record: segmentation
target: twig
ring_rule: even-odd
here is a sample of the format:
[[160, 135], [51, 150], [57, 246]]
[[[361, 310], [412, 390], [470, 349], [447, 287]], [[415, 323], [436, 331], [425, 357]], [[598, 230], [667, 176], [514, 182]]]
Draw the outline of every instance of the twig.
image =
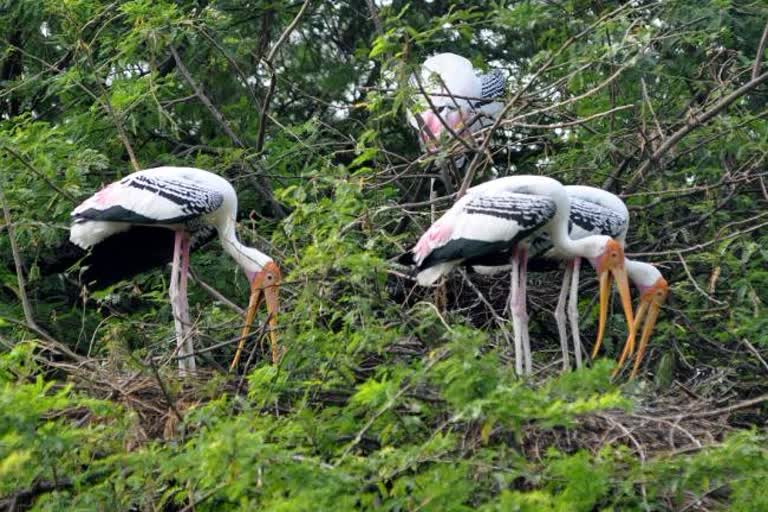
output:
[[747, 338], [741, 338], [740, 340], [748, 349], [760, 362], [767, 371], [768, 369], [768, 364], [755, 347], [751, 344]]
[[[117, 131], [118, 137], [122, 143], [128, 155], [134, 171], [139, 171], [141, 168], [129, 139], [121, 118], [117, 114], [113, 108], [107, 91], [101, 80], [96, 80], [97, 86], [100, 92], [101, 96], [100, 102], [111, 119]], [[87, 61], [93, 70], [96, 71], [96, 67], [92, 59], [91, 47], [87, 44], [83, 44]], [[105, 12], [108, 12], [115, 4], [110, 5]], [[94, 36], [93, 41], [98, 37], [99, 30]], [[104, 26], [110, 22], [112, 20], [108, 20]]]
[[681, 418], [689, 419], [696, 418], [698, 419], [711, 417], [731, 413], [738, 410], [748, 408], [762, 403], [768, 401], [768, 394], [765, 394], [758, 397], [740, 402], [727, 407], [695, 413], [690, 413], [688, 412], [675, 415], [656, 418], [658, 420], [677, 420]]
[[634, 103], [621, 106], [580, 119], [561, 123], [543, 124], [534, 124], [522, 123], [511, 120], [504, 122], [502, 125], [538, 129], [546, 129], [565, 128], [580, 125], [585, 123], [617, 112], [635, 107]]
[[269, 88], [262, 105], [262, 110], [260, 116], [256, 150], [257, 152], [261, 152], [264, 143], [266, 124], [270, 101], [275, 89], [277, 79], [273, 64], [273, 59], [279, 49], [297, 25], [309, 5], [310, 0], [305, 0], [296, 16], [286, 28], [273, 46], [264, 60], [268, 67], [271, 75]]
[[698, 292], [710, 301], [715, 303], [719, 305], [723, 305], [727, 303], [719, 300], [713, 297], [700, 287], [698, 283], [694, 278], [689, 270], [685, 260], [680, 252], [678, 250], [677, 254], [687, 276]]
[[683, 138], [696, 128], [704, 125], [739, 98], [764, 82], [768, 81], [768, 73], [765, 73], [751, 80], [717, 102], [708, 110], [701, 115], [697, 115], [693, 113], [688, 114], [688, 118], [683, 127], [674, 133], [647, 159], [642, 163], [631, 180], [627, 184], [625, 188], [627, 192], [633, 190], [643, 178], [646, 172], [651, 166], [655, 164]]
[[77, 202], [75, 198], [57, 185], [41, 172], [34, 167], [20, 154], [6, 145], [4, 145], [2, 150], [6, 151], [20, 162], [25, 167], [31, 172], [40, 178], [49, 186], [62, 196], [74, 204]]
[[33, 311], [25, 289], [25, 283], [21, 259], [16, 239], [15, 229], [11, 219], [9, 208], [4, 195], [2, 184], [0, 184], [0, 200], [7, 228], [18, 284], [18, 292], [27, 325], [37, 328], [37, 325], [34, 319]]
[[236, 304], [227, 298], [220, 292], [204, 281], [193, 271], [190, 268], [189, 273], [190, 277], [210, 295], [218, 301], [225, 305], [242, 317], [244, 310]]
[[500, 317], [494, 308], [475, 284], [469, 278], [465, 270], [461, 269], [461, 274], [463, 279], [476, 294], [481, 301], [491, 313], [501, 330], [507, 342], [508, 346], [512, 345], [508, 330], [506, 328], [505, 323], [507, 323], [504, 318]]
[[[746, 229], [735, 232], [721, 238], [717, 237], [707, 242], [699, 244], [683, 249], [652, 252], [647, 252], [627, 253], [626, 255], [631, 257], [656, 256], [660, 256], [698, 251], [716, 243], [743, 235], [751, 232], [766, 226], [768, 226], [768, 222], [764, 222]], [[759, 217], [763, 215], [762, 214], [757, 216]]]
[[204, 105], [224, 131], [238, 147], [244, 148], [245, 146], [241, 140], [234, 132], [231, 128], [221, 112], [217, 109], [206, 95], [200, 86], [193, 78], [189, 70], [183, 62], [175, 47], [171, 44], [170, 49], [177, 66], [182, 75], [193, 90], [198, 98]]
[[148, 364], [157, 382], [162, 394], [166, 400], [167, 404], [179, 421], [183, 421], [183, 418], [176, 406], [175, 401], [171, 397], [163, 381], [160, 376], [157, 368], [153, 361], [150, 358]]
[[768, 43], [768, 23], [766, 23], [757, 51], [755, 60], [753, 64], [751, 76], [753, 80], [757, 78], [759, 73], [760, 68], [763, 60], [766, 47]]

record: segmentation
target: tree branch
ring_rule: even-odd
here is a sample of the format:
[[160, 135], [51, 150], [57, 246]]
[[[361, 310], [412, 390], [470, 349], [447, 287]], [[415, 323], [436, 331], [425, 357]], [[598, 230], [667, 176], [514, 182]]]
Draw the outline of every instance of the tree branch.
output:
[[34, 317], [32, 308], [25, 290], [25, 283], [21, 258], [16, 240], [15, 229], [11, 219], [9, 208], [4, 195], [2, 185], [0, 185], [0, 201], [6, 223], [18, 284], [18, 292], [25, 318], [27, 324], [36, 328], [37, 326]]
[[626, 186], [624, 192], [631, 192], [639, 183], [643, 178], [645, 173], [651, 166], [655, 164], [681, 140], [693, 130], [705, 124], [745, 94], [768, 80], [768, 73], [765, 73], [751, 80], [717, 102], [708, 110], [701, 115], [690, 115], [686, 121], [683, 127], [678, 130], [665, 140], [653, 154], [641, 164], [630, 181]]
[[752, 68], [752, 76], [751, 76], [753, 80], [758, 77], [760, 68], [763, 60], [766, 47], [768, 43], [768, 23], [766, 23], [757, 51], [755, 61]]
[[170, 50], [176, 62], [177, 67], [184, 78], [193, 90], [198, 98], [204, 105], [231, 140], [239, 147], [244, 148], [245, 146], [241, 140], [234, 132], [231, 128], [221, 112], [217, 109], [206, 95], [200, 86], [193, 78], [189, 70], [183, 62], [174, 46], [170, 46]]

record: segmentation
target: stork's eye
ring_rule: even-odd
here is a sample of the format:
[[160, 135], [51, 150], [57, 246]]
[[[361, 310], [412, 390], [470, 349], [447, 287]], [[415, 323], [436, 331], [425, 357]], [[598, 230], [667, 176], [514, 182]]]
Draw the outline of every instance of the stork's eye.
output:
[[273, 279], [273, 275], [271, 274], [267, 274], [267, 277], [266, 275], [267, 280], [272, 281]]

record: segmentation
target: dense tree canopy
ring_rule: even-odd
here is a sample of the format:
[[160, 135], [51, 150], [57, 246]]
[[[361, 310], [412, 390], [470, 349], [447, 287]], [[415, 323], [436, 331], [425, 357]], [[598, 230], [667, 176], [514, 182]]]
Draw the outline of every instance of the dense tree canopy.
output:
[[[763, 0], [652, 1], [538, 0], [472, 2], [196, 0], [172, 1], [16, 0], [0, 6], [0, 199], [4, 214], [0, 253], [0, 505], [10, 510], [253, 510], [756, 510], [768, 508], [765, 388], [768, 352], [768, 172], [768, 7]], [[534, 275], [529, 306], [536, 373], [528, 380], [514, 376], [505, 310], [509, 279], [453, 275], [442, 298], [417, 287], [395, 260], [451, 201], [453, 189], [510, 174], [543, 174], [561, 181], [603, 187], [623, 197], [632, 212], [627, 254], [659, 266], [672, 288], [639, 379], [610, 378], [626, 329], [616, 307], [608, 330], [607, 356], [583, 370], [559, 375], [557, 334], [551, 319], [560, 273]], [[253, 340], [239, 374], [227, 373], [249, 284], [217, 243], [206, 244], [192, 256], [191, 302], [201, 369], [198, 377], [178, 378], [172, 356], [173, 329], [164, 264], [98, 290], [84, 279], [82, 256], [67, 240], [71, 208], [106, 184], [137, 170], [160, 165], [198, 166], [229, 178], [239, 193], [239, 236], [279, 261], [284, 277], [280, 340], [287, 350], [278, 367], [269, 364], [268, 344]], [[440, 51], [464, 55], [480, 70], [501, 69], [507, 80], [502, 120], [466, 145], [456, 142], [436, 155], [423, 154], [404, 114], [416, 92], [408, 77], [425, 58]], [[582, 280], [581, 311], [587, 341], [596, 328], [595, 280]], [[430, 201], [429, 181], [442, 170], [449, 177]]]

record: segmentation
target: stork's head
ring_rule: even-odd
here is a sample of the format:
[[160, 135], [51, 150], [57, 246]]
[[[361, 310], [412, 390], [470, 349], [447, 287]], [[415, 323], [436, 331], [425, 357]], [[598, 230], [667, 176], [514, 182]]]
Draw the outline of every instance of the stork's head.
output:
[[633, 329], [636, 333], [640, 329], [640, 325], [645, 317], [637, 357], [630, 377], [634, 377], [637, 373], [648, 342], [656, 323], [661, 307], [665, 303], [669, 290], [668, 283], [656, 267], [650, 264], [636, 261], [627, 260], [626, 264], [630, 278], [641, 294], [639, 304], [635, 315]]
[[[482, 77], [478, 76], [471, 62], [463, 57], [450, 53], [443, 53], [431, 57], [422, 64], [418, 77], [414, 74], [410, 81], [411, 86], [416, 89], [415, 100], [416, 106], [415, 113], [408, 111], [407, 115], [409, 124], [418, 130], [420, 141], [430, 152], [436, 149], [440, 140], [452, 137], [451, 131], [458, 136], [466, 136], [483, 125], [480, 119], [489, 112], [490, 102], [483, 100], [484, 94], [496, 94], [498, 88], [486, 88]], [[503, 89], [503, 77], [494, 73], [491, 77], [496, 79]], [[493, 111], [499, 110], [494, 107]]]
[[611, 275], [615, 279], [620, 296], [627, 323], [629, 334], [626, 345], [632, 350], [634, 346], [635, 334], [633, 330], [634, 322], [628, 279], [623, 248], [619, 242], [607, 236], [590, 237], [586, 247], [587, 251], [585, 255], [598, 273], [600, 296], [600, 310], [597, 340], [594, 347], [592, 357], [596, 356], [604, 336], [607, 319], [609, 289]]
[[248, 336], [258, 308], [261, 303], [265, 302], [268, 316], [267, 320], [272, 351], [273, 363], [277, 363], [280, 356], [277, 344], [277, 317], [279, 309], [279, 290], [282, 278], [280, 269], [274, 261], [269, 259], [256, 271], [245, 270], [249, 279], [251, 287], [250, 297], [239, 345], [232, 363], [231, 368], [235, 367], [239, 360], [243, 347]]

